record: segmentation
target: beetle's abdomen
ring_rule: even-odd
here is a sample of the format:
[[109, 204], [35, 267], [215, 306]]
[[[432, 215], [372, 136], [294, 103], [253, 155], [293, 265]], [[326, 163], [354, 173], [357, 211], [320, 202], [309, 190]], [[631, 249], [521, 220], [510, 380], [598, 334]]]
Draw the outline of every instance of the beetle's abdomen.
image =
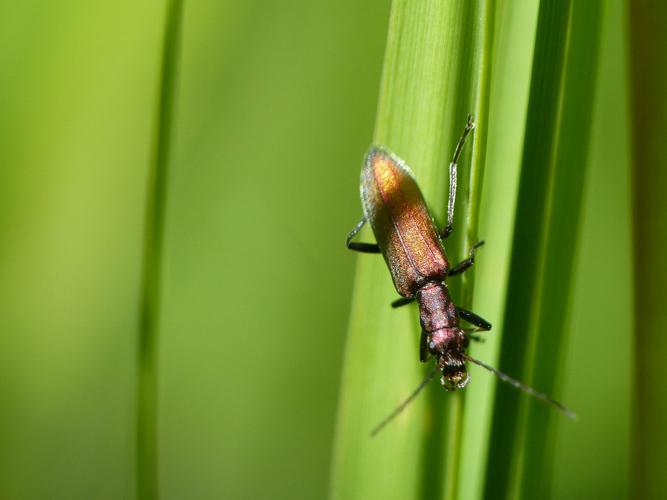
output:
[[448, 269], [448, 262], [431, 216], [411, 171], [405, 163], [393, 154], [381, 149], [373, 148], [368, 154], [361, 176], [361, 196], [365, 216], [372, 228], [379, 246], [390, 270], [396, 289], [401, 296], [412, 297], [423, 284], [430, 281], [444, 280]]

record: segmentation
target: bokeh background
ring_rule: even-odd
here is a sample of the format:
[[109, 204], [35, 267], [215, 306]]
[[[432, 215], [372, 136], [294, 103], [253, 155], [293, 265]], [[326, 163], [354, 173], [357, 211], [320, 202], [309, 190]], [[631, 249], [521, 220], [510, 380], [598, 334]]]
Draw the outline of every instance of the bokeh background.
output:
[[[159, 403], [160, 485], [164, 498], [323, 498], [327, 493], [342, 358], [356, 256], [346, 252], [342, 241], [359, 217], [358, 176], [361, 159], [371, 140], [390, 1], [196, 1], [185, 3], [168, 195], [159, 355]], [[0, 1], [0, 499], [134, 499], [136, 358], [143, 230], [153, 123], [156, 111], [165, 2], [154, 1]], [[582, 226], [579, 237], [566, 379], [562, 399], [580, 412], [579, 424], [562, 421], [555, 464], [554, 498], [624, 498], [628, 496], [632, 357], [630, 177], [625, 15], [620, 0], [610, 0], [605, 17]], [[502, 182], [487, 165], [487, 182]]]

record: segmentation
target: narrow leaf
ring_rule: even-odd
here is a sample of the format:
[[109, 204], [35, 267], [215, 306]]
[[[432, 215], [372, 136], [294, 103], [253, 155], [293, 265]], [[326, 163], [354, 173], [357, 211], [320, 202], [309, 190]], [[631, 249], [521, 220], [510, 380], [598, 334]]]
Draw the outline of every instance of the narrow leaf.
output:
[[[540, 4], [516, 218], [499, 369], [550, 394], [555, 392], [561, 351], [566, 338], [564, 329], [568, 307], [590, 127], [598, 47], [601, 6], [600, 2], [576, 3], [543, 0]], [[550, 419], [563, 417], [552, 407], [545, 406], [505, 386], [498, 386], [490, 450], [487, 465], [486, 498], [520, 497], [535, 498], [547, 492], [553, 438], [550, 428]], [[589, 70], [588, 78], [581, 78], [580, 70], [583, 66]]]
[[636, 498], [667, 498], [667, 475], [663, 472], [667, 461], [667, 434], [664, 429], [667, 418], [667, 373], [665, 362], [667, 358], [667, 310], [663, 302], [667, 293], [667, 206], [667, 150], [664, 143], [667, 130], [667, 103], [665, 96], [667, 83], [667, 4], [656, 0], [628, 1], [630, 28], [630, 52], [633, 135], [634, 255], [635, 374], [636, 410], [634, 425], [633, 491]]
[[143, 500], [151, 500], [159, 498], [157, 421], [158, 417], [158, 368], [157, 364], [158, 326], [160, 311], [160, 290], [164, 235], [168, 172], [177, 67], [182, 5], [181, 0], [170, 0], [167, 8], [158, 103], [154, 126], [154, 141], [147, 194], [147, 203], [144, 246], [138, 351], [137, 422], [137, 496]]
[[[414, 305], [393, 311], [388, 304], [397, 297], [384, 262], [380, 256], [364, 255], [359, 257], [344, 366], [333, 467], [332, 498], [435, 498], [456, 495], [462, 444], [460, 440], [463, 403], [460, 394], [448, 394], [437, 384], [433, 384], [389, 425], [371, 440], [369, 431], [412, 392], [426, 374], [418, 359], [419, 322]], [[476, 223], [485, 151], [486, 125], [490, 61], [493, 21], [492, 2], [478, 1], [396, 0], [392, 7], [374, 141], [391, 149], [412, 167], [431, 210], [440, 224], [444, 219], [448, 178], [447, 167], [468, 114], [476, 114], [477, 130], [473, 147], [467, 145], [459, 164], [459, 188], [454, 233], [446, 242], [451, 261], [463, 260], [477, 235]], [[455, 286], [454, 298], [468, 302], [471, 296], [469, 280], [465, 290]], [[368, 231], [360, 239], [368, 241], [373, 237]], [[471, 148], [474, 158], [471, 172]]]

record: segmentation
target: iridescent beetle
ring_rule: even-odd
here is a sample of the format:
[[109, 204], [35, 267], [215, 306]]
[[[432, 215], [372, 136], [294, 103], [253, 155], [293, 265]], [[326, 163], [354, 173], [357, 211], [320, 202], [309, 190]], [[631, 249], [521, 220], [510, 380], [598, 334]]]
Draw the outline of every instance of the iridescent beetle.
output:
[[[489, 331], [492, 324], [472, 312], [456, 306], [452, 300], [445, 282], [446, 278], [462, 273], [474, 264], [475, 250], [484, 243], [479, 242], [472, 247], [469, 257], [451, 268], [442, 243], [452, 231], [457, 179], [457, 164], [466, 139], [475, 126], [470, 115], [463, 133], [456, 146], [452, 161], [449, 166], [450, 180], [446, 227], [440, 231], [436, 226], [410, 168], [402, 159], [384, 148], [372, 147], [367, 156], [361, 175], [361, 197], [364, 215], [348, 236], [346, 243], [349, 249], [366, 253], [381, 253], [389, 268], [396, 290], [403, 297], [391, 303], [394, 308], [416, 301], [419, 305], [421, 329], [420, 360], [425, 363], [432, 355], [437, 361], [435, 368], [413, 393], [373, 430], [373, 435], [405, 408], [438, 371], [442, 372], [441, 383], [447, 392], [464, 388], [470, 379], [464, 362], [470, 361], [492, 372], [505, 382], [546, 402], [554, 405], [569, 416], [575, 417], [571, 411], [548, 396], [514, 379], [466, 353], [470, 338], [476, 339], [469, 330], [461, 328], [459, 323], [462, 318], [476, 327], [472, 331]], [[353, 242], [353, 238], [362, 228], [366, 222], [370, 222], [377, 244]]]

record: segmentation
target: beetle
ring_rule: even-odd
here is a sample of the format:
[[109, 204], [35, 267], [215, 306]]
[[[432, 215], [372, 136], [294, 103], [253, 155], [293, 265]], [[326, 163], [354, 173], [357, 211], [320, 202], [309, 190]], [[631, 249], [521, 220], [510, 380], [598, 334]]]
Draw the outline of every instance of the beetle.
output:
[[[441, 374], [440, 382], [445, 390], [452, 391], [465, 388], [470, 379], [464, 362], [472, 362], [492, 372], [502, 380], [546, 402], [554, 405], [570, 416], [574, 414], [552, 398], [514, 379], [466, 353], [470, 341], [479, 339], [460, 326], [461, 319], [475, 326], [474, 331], [489, 331], [492, 325], [477, 314], [455, 305], [446, 284], [447, 278], [463, 273], [475, 263], [475, 251], [485, 242], [481, 241], [472, 246], [469, 257], [452, 267], [446, 255], [443, 241], [452, 233], [457, 179], [457, 164], [467, 138], [476, 126], [469, 115], [449, 166], [449, 195], [447, 209], [447, 225], [438, 230], [410, 167], [401, 159], [385, 147], [373, 146], [367, 154], [362, 170], [360, 192], [364, 214], [345, 240], [348, 249], [364, 253], [382, 254], [391, 274], [394, 285], [401, 298], [391, 303], [394, 308], [418, 301], [421, 328], [420, 361], [425, 363], [432, 355], [437, 361], [434, 370], [400, 406], [373, 430], [372, 435], [377, 432], [406, 406], [432, 378], [438, 370]], [[370, 224], [377, 243], [368, 243], [352, 241], [366, 223]]]

